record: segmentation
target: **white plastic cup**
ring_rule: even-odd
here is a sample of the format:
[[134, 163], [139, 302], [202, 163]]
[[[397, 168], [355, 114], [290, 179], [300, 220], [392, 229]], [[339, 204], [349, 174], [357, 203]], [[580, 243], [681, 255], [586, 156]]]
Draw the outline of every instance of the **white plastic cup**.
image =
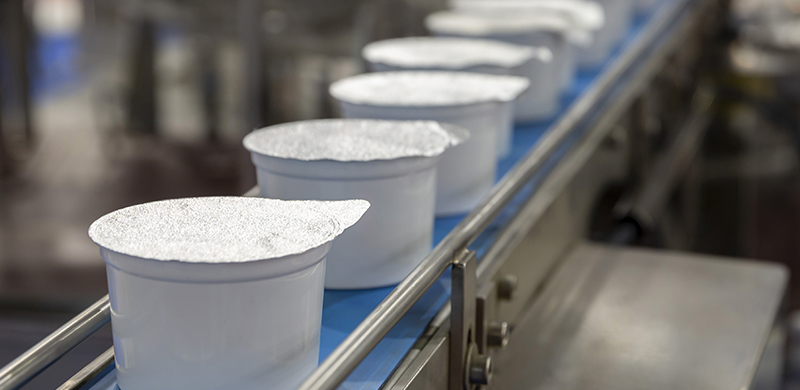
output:
[[[552, 56], [550, 50], [544, 47], [535, 48], [492, 40], [470, 39], [446, 37], [414, 37], [385, 40], [368, 44], [362, 51], [362, 55], [373, 72], [434, 70], [432, 71], [460, 71], [499, 75], [513, 75], [525, 77], [532, 81], [547, 77]], [[531, 96], [524, 108], [517, 104], [517, 109], [535, 113], [544, 111], [544, 115], [557, 109], [558, 94], [543, 99], [541, 94], [532, 93], [531, 89], [519, 97]], [[506, 158], [513, 148], [513, 125], [502, 126], [497, 144], [499, 158]]]
[[[605, 17], [603, 8], [600, 4], [593, 1], [577, 0], [450, 0], [450, 6], [456, 11], [465, 13], [500, 16], [500, 24], [504, 19], [517, 20], [524, 20], [524, 18], [540, 19], [544, 18], [557, 19], [566, 19], [569, 24], [569, 31], [561, 29], [568, 34], [569, 48], [564, 54], [565, 58], [559, 66], [564, 69], [561, 73], [562, 88], [570, 88], [573, 76], [577, 69], [577, 50], [591, 51], [598, 45], [592, 35], [605, 25]], [[506, 31], [511, 30], [505, 26]]]
[[[260, 260], [220, 262], [190, 262], [147, 258], [121, 253], [93, 230], [101, 219], [93, 225], [89, 235], [101, 246], [101, 254], [107, 265], [117, 383], [121, 390], [185, 389], [210, 390], [229, 388], [253, 390], [266, 388], [286, 390], [295, 389], [318, 364], [325, 261], [332, 242], [327, 241], [298, 254]], [[187, 236], [184, 243], [171, 243], [177, 246], [188, 245], [184, 253], [191, 257], [193, 244], [202, 247], [207, 237]], [[180, 225], [165, 224], [162, 228], [180, 235]], [[121, 233], [131, 226], [130, 220], [117, 225]], [[192, 213], [194, 207], [190, 205], [180, 212]], [[236, 243], [230, 243], [231, 254], [236, 252]]]
[[603, 64], [612, 52], [625, 37], [630, 29], [633, 17], [634, 9], [633, 0], [597, 0], [604, 8], [606, 19], [606, 23], [601, 29], [597, 31], [593, 43], [590, 47], [578, 49], [577, 62], [580, 69], [591, 69]]
[[513, 113], [513, 102], [490, 102], [465, 106], [425, 108], [419, 107], [374, 107], [341, 102], [342, 113], [345, 118], [363, 118], [405, 120], [431, 120], [458, 125], [469, 130], [471, 139], [463, 144], [455, 146], [443, 154], [439, 163], [436, 189], [435, 214], [441, 216], [455, 215], [465, 213], [473, 209], [490, 190], [496, 177], [497, 157], [496, 149], [497, 135], [504, 126], [509, 126]]
[[112, 322], [118, 385], [124, 390], [187, 389], [263, 389], [266, 383], [275, 389], [294, 389], [318, 364], [325, 264], [324, 260], [331, 244], [326, 244], [307, 253], [268, 264], [240, 267], [236, 264], [164, 264], [101, 249], [105, 261], [112, 307]]
[[[467, 212], [476, 206], [492, 187], [496, 174], [498, 133], [511, 126], [514, 110], [513, 99], [526, 89], [527, 81], [519, 77], [482, 75], [456, 72], [388, 72], [357, 76], [334, 83], [331, 87], [331, 93], [340, 103], [343, 116], [347, 118], [361, 118], [403, 120], [430, 120], [457, 125], [470, 131], [470, 140], [452, 148], [442, 155], [437, 173], [436, 215], [453, 215]], [[420, 87], [433, 80], [441, 78], [447, 82], [440, 82], [442, 98], [438, 103], [424, 102], [414, 105], [382, 101], [375, 95], [387, 91], [398, 91], [396, 80], [409, 78], [419, 78]], [[448, 86], [456, 88], [459, 83], [474, 82], [512, 84], [511, 92], [504, 92], [505, 97], [499, 98], [481, 88], [471, 88], [472, 92], [478, 92], [474, 99], [462, 100], [455, 90], [444, 91]], [[377, 77], [382, 81], [381, 88], [372, 90], [359, 100], [342, 90], [347, 83], [365, 81]], [[453, 98], [452, 102], [443, 98]]]
[[659, 2], [659, 0], [635, 0], [635, 9], [637, 14], [643, 15], [648, 13], [654, 9]]
[[492, 14], [479, 14], [444, 11], [429, 15], [426, 19], [426, 26], [435, 36], [490, 39], [509, 43], [537, 48], [546, 47], [551, 51], [552, 59], [549, 63], [530, 62], [512, 74], [529, 78], [532, 86], [517, 100], [513, 119], [518, 123], [534, 122], [548, 119], [556, 114], [560, 106], [560, 96], [572, 82], [577, 66], [571, 53], [570, 33], [568, 22], [562, 18], [543, 18], [527, 16], [515, 16]]
[[[273, 129], [287, 128], [294, 125], [313, 124], [344, 128], [351, 124], [357, 126], [362, 123], [368, 126], [373, 122], [389, 124], [402, 122], [350, 120], [322, 120], [280, 125], [253, 133], [245, 138], [245, 145], [251, 151], [262, 196], [280, 199], [305, 199], [334, 200], [358, 198], [368, 200], [371, 206], [359, 223], [342, 234], [329, 254], [325, 287], [331, 289], [358, 289], [388, 286], [399, 283], [420, 263], [431, 250], [432, 244], [436, 187], [436, 167], [440, 155], [362, 161], [302, 160], [275, 157], [259, 153], [251, 141], [256, 137], [263, 136]], [[469, 138], [467, 131], [450, 126], [449, 131], [458, 132], [457, 140], [440, 138], [449, 145]], [[438, 123], [419, 122], [417, 126], [445, 132]]]

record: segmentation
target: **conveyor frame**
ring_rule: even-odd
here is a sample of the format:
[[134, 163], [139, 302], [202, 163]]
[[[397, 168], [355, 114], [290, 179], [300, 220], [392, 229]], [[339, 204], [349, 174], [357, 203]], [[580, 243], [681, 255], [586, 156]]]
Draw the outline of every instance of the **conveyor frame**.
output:
[[[612, 145], [608, 151], [605, 145], [616, 125], [637, 100], [665, 63], [700, 25], [703, 18], [720, 0], [665, 0], [638, 37], [575, 102], [529, 153], [495, 186], [489, 196], [453, 229], [426, 258], [352, 333], [320, 366], [300, 388], [304, 390], [336, 389], [411, 307], [516, 197], [528, 197], [482, 257], [477, 272], [478, 286], [476, 295], [494, 312], [484, 314], [484, 320], [514, 319], [519, 316], [567, 250], [586, 235], [586, 224], [593, 200], [600, 188], [611, 179], [625, 177], [624, 160], [630, 153]], [[98, 326], [107, 322], [108, 302], [106, 297], [0, 372], [0, 389], [16, 389], [91, 334]], [[446, 389], [447, 352], [449, 329], [449, 306], [443, 309], [420, 340], [383, 386], [387, 389]], [[75, 389], [109, 365], [114, 354], [106, 353], [61, 388]], [[498, 303], [498, 291], [507, 290], [512, 282], [507, 275], [524, 274], [526, 278], [516, 281], [515, 299]], [[519, 254], [535, 248], [540, 255], [536, 262], [519, 262]], [[600, 172], [585, 167], [612, 166], [618, 168]], [[531, 181], [540, 181], [540, 185], [531, 191]], [[610, 165], [599, 161], [614, 161]]]

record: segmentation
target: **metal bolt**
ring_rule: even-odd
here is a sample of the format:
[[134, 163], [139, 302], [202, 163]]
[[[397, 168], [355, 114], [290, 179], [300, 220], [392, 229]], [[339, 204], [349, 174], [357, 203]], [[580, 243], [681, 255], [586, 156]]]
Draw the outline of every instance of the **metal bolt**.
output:
[[510, 274], [506, 274], [497, 282], [497, 286], [498, 298], [504, 300], [512, 300], [514, 296], [514, 293], [517, 287], [518, 281], [517, 276]]
[[499, 323], [493, 323], [488, 327], [486, 338], [486, 342], [489, 347], [502, 349], [506, 347], [509, 339], [509, 327], [507, 322], [501, 322]]
[[470, 360], [469, 373], [469, 381], [471, 384], [484, 385], [488, 385], [493, 375], [493, 365], [491, 357], [486, 355], [476, 355]]

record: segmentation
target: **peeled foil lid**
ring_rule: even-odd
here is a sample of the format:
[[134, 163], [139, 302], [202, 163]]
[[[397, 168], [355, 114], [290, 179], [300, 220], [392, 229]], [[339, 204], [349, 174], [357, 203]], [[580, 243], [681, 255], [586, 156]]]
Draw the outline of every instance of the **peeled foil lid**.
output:
[[457, 11], [471, 13], [538, 13], [540, 18], [543, 12], [557, 12], [569, 18], [573, 27], [584, 30], [597, 31], [605, 25], [605, 13], [602, 5], [594, 1], [574, 0], [450, 0], [450, 6]]
[[104, 248], [123, 254], [147, 259], [196, 263], [235, 263], [271, 259], [300, 254], [330, 242], [343, 231], [357, 222], [370, 206], [369, 202], [362, 200], [332, 201], [289, 201], [261, 198], [233, 197], [203, 197], [159, 201], [137, 205], [121, 209], [101, 217], [90, 226], [89, 235], [94, 242]]
[[469, 133], [465, 130], [459, 131], [455, 125], [445, 125], [432, 121], [401, 121], [354, 119], [332, 119], [295, 122], [273, 126], [252, 132], [244, 138], [243, 144], [250, 152], [273, 157], [305, 161], [329, 160], [347, 162], [356, 161], [361, 162], [379, 160], [389, 160], [407, 157], [432, 157], [440, 155], [448, 148], [465, 141]]
[[400, 107], [432, 107], [455, 106], [491, 102], [511, 102], [529, 87], [529, 80], [523, 77], [459, 72], [431, 71], [406, 71], [402, 72], [383, 72], [358, 75], [335, 82], [330, 87], [330, 94], [338, 100], [353, 104]]
[[380, 63], [403, 68], [436, 68], [457, 70], [482, 65], [490, 65], [511, 68], [519, 66], [532, 59], [548, 62], [552, 54], [545, 48], [550, 56], [541, 54], [538, 48], [518, 45], [491, 40], [438, 37], [413, 37], [409, 38], [390, 39], [369, 44], [363, 49], [362, 54], [367, 61], [374, 63]]
[[479, 37], [489, 37], [499, 35], [516, 35], [527, 34], [541, 31], [565, 34], [579, 30], [566, 15], [550, 14], [545, 14], [534, 12], [474, 12], [443, 11], [429, 14], [425, 21], [426, 27], [431, 31], [438, 34]]

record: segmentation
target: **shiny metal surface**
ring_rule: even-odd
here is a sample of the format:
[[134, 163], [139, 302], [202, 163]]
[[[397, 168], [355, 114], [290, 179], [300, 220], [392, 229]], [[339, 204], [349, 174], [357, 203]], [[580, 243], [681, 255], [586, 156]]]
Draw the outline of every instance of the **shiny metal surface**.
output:
[[507, 322], [492, 323], [488, 329], [486, 337], [486, 343], [488, 347], [501, 349], [506, 347], [508, 342], [509, 336], [509, 326]]
[[700, 149], [712, 118], [710, 108], [715, 96], [712, 91], [701, 88], [696, 91], [694, 108], [697, 112], [687, 119], [686, 123], [681, 129], [667, 152], [660, 159], [656, 161], [650, 173], [645, 179], [641, 186], [633, 196], [619, 205], [618, 214], [624, 218], [632, 218], [638, 225], [646, 230], [652, 230], [666, 209], [669, 198], [674, 192], [674, 188], [684, 176], [695, 160]]
[[111, 347], [103, 353], [89, 364], [60, 386], [55, 390], [74, 390], [79, 389], [85, 385], [108, 367], [114, 363], [114, 347]]
[[[73, 319], [0, 370], [0, 390], [18, 389], [40, 372], [55, 362], [87, 338], [110, 320], [110, 305], [109, 296], [106, 295]], [[248, 197], [259, 197], [259, 188], [255, 186], [242, 195]], [[113, 361], [113, 352], [108, 359]]]
[[[627, 69], [628, 76], [616, 96], [599, 104], [601, 113], [592, 122], [583, 139], [558, 165], [496, 238], [479, 263], [478, 273], [480, 290], [494, 279], [500, 294], [497, 306], [484, 314], [496, 321], [516, 322], [573, 244], [586, 236], [593, 204], [599, 191], [611, 181], [624, 179], [628, 175], [627, 156], [629, 139], [622, 139], [618, 142], [607, 142], [615, 133], [618, 123], [641, 92], [645, 90], [668, 57], [685, 45], [685, 38], [702, 24], [701, 17], [713, 8], [714, 2], [706, 2], [704, 6], [695, 6], [687, 11], [658, 44], [649, 41], [650, 52], [636, 63], [635, 69]], [[445, 389], [436, 376], [447, 364], [448, 324], [443, 321], [432, 321], [437, 331], [432, 337], [420, 342], [420, 347], [412, 352], [389, 383], [383, 388], [392, 390], [411, 389]], [[506, 294], [506, 286], [514, 285], [514, 294]], [[446, 306], [442, 312], [446, 318], [448, 311]]]
[[[714, 389], [737, 390], [749, 388], [781, 303], [789, 274], [784, 268], [776, 265], [664, 251], [614, 248], [584, 243], [574, 250], [555, 275], [514, 333], [507, 352], [498, 356], [494, 389], [655, 389]], [[528, 359], [518, 359], [523, 353]]]
[[32, 378], [72, 349], [104, 325], [109, 322], [110, 308], [109, 297], [106, 295], [84, 311], [0, 370], [0, 390], [7, 390], [19, 389]]
[[475, 298], [477, 291], [476, 265], [477, 259], [475, 252], [464, 250], [453, 264], [451, 276], [451, 324], [449, 353], [451, 357], [448, 372], [449, 390], [463, 390], [476, 378], [488, 379], [487, 371], [482, 376], [480, 366], [473, 368], [473, 364], [483, 357], [478, 356], [476, 340], [476, 302]]
[[[676, 0], [663, 7], [638, 39], [631, 46], [586, 93], [523, 160], [498, 184], [484, 202], [460, 223], [405, 281], [401, 283], [329, 357], [301, 388], [306, 389], [332, 389], [342, 382], [358, 364], [443, 272], [452, 261], [455, 253], [469, 245], [491, 222], [511, 199], [515, 196], [558, 150], [562, 143], [575, 133], [577, 128], [608, 94], [609, 89], [616, 86], [621, 77], [627, 76], [633, 64], [652, 54], [654, 43], [670, 26], [685, 6], [699, 2], [694, 0]], [[523, 215], [543, 215], [542, 220], [548, 219], [547, 209], [570, 208], [568, 199], [554, 199], [560, 192], [556, 191], [545, 195], [550, 198], [545, 208], [541, 202], [531, 206]], [[517, 231], [508, 230], [511, 236], [523, 236], [537, 234], [541, 237], [552, 237], [560, 228], [534, 228], [535, 232], [524, 229]], [[552, 251], [543, 257], [557, 256], [570, 242], [557, 237], [552, 244]], [[532, 226], [527, 222], [518, 220], [519, 226]], [[565, 229], [569, 229], [570, 223], [557, 223]], [[549, 267], [542, 267], [542, 275], [546, 274]], [[500, 311], [512, 312], [517, 311], [504, 308]], [[432, 340], [436, 340], [438, 333], [434, 333]], [[418, 365], [408, 369], [419, 370]], [[603, 139], [598, 132], [596, 139]], [[566, 185], [562, 178], [559, 185]], [[636, 88], [644, 88], [643, 84]]]
[[568, 111], [566, 115], [540, 140], [536, 147], [497, 184], [490, 193], [420, 264], [341, 344], [300, 387], [301, 390], [332, 390], [344, 380], [388, 332], [443, 272], [452, 260], [453, 254], [466, 247], [483, 231], [508, 203], [546, 163], [577, 128], [598, 103], [625, 73], [652, 48], [653, 44], [671, 25], [688, 4], [695, 4], [696, 0], [676, 0], [663, 6], [639, 38]]
[[[106, 295], [73, 319], [0, 370], [0, 390], [19, 388], [40, 372], [52, 364], [87, 338], [110, 320], [110, 305], [109, 296]], [[259, 188], [255, 186], [242, 195], [248, 197], [259, 197]], [[113, 359], [113, 354], [108, 359]]]

